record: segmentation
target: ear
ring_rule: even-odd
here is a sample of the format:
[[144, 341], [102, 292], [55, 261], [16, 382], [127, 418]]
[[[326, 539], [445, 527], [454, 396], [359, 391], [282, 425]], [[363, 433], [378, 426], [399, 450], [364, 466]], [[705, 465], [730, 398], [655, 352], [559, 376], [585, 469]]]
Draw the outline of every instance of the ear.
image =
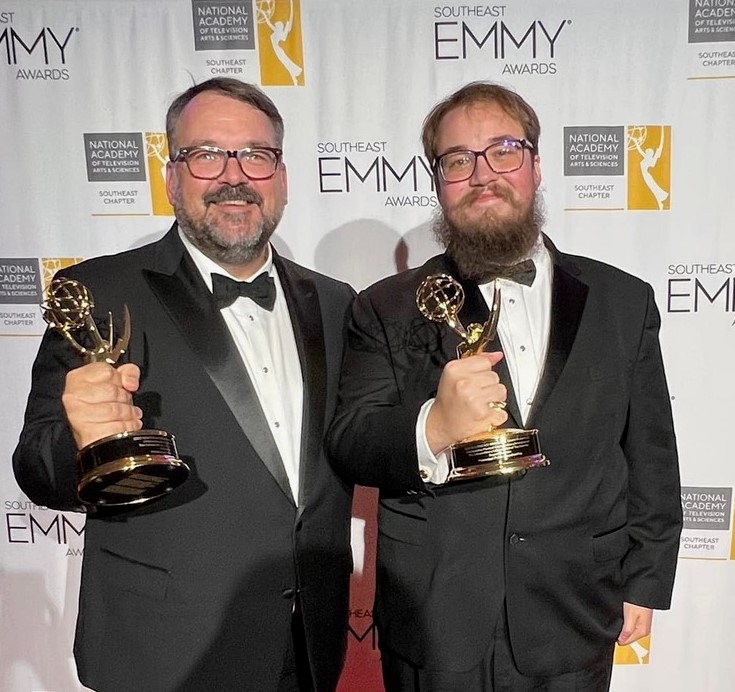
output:
[[166, 191], [169, 203], [173, 206], [174, 202], [176, 188], [178, 184], [177, 175], [174, 162], [168, 161], [166, 163], [165, 179], [166, 185]]
[[534, 186], [537, 190], [542, 181], [541, 169], [540, 164], [540, 156], [535, 154], [533, 162], [533, 176]]
[[281, 162], [279, 167], [280, 169], [278, 173], [283, 192], [284, 205], [288, 203], [288, 183], [287, 172], [285, 163]]

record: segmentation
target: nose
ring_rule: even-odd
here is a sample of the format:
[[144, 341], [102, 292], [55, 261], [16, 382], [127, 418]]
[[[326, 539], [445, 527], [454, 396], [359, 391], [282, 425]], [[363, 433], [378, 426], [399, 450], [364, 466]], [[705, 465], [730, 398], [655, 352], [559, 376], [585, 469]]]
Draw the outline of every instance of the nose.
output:
[[485, 155], [484, 154], [477, 157], [475, 169], [470, 179], [470, 184], [476, 186], [484, 186], [493, 181], [498, 179], [500, 175], [494, 171], [490, 166]]
[[227, 160], [223, 171], [219, 177], [220, 180], [229, 185], [234, 187], [245, 182], [250, 183], [250, 179], [244, 174], [239, 161], [236, 156], [230, 156]]

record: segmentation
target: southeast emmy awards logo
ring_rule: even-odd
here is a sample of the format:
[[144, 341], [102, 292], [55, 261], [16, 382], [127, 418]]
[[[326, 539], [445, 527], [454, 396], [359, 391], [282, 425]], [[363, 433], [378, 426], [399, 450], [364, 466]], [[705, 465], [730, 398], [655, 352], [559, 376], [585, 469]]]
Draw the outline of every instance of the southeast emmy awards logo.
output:
[[121, 132], [117, 133], [84, 133], [84, 140], [88, 182], [95, 184], [91, 190], [93, 202], [92, 216], [173, 216], [173, 210], [166, 195], [165, 173], [168, 156], [167, 138], [164, 132]]
[[626, 126], [577, 125], [564, 127], [564, 174], [566, 181], [566, 211], [618, 211], [629, 210], [668, 211], [671, 204], [671, 161], [672, 129], [670, 125], [635, 124]]

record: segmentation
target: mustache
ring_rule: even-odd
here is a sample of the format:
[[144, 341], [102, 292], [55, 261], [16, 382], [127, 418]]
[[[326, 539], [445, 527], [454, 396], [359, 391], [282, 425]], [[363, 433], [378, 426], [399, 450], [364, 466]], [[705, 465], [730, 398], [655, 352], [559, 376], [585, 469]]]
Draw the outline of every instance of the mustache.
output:
[[219, 188], [204, 195], [203, 200], [206, 204], [233, 201], [242, 201], [255, 204], [262, 205], [263, 201], [263, 197], [258, 192], [248, 185], [242, 183], [236, 186], [223, 185]]
[[504, 186], [499, 186], [494, 182], [492, 182], [481, 188], [472, 188], [466, 195], [458, 205], [458, 208], [465, 209], [472, 205], [480, 196], [489, 191], [496, 195], [506, 202], [512, 202], [513, 200], [512, 192]]

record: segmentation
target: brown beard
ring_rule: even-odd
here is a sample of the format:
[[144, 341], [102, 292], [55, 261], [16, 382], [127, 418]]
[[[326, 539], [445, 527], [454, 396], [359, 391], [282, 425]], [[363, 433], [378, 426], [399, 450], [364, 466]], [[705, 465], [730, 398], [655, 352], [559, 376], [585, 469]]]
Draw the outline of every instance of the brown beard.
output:
[[517, 218], [506, 220], [487, 215], [477, 220], [462, 219], [461, 226], [449, 220], [443, 209], [437, 208], [433, 222], [432, 229], [436, 239], [445, 248], [447, 256], [455, 263], [461, 278], [482, 283], [497, 275], [498, 268], [514, 264], [528, 257], [539, 236], [545, 220], [542, 197], [536, 193], [532, 204], [526, 212]]

